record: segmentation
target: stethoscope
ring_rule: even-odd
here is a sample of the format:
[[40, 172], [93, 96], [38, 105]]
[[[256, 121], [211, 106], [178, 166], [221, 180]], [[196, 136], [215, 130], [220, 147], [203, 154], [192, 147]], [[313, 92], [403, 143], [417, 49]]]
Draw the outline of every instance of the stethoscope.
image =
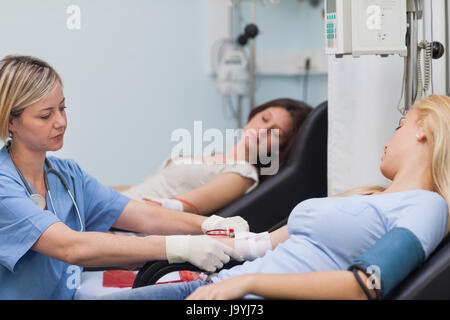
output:
[[[59, 172], [52, 168], [51, 164], [47, 158], [45, 158], [45, 163], [47, 168], [44, 172], [44, 182], [54, 214], [58, 217], [53, 201], [48, 180], [48, 175], [52, 174], [56, 175], [66, 190], [73, 203], [77, 213], [80, 225], [80, 232], [84, 231], [84, 228], [80, 213], [77, 205], [68, 185], [63, 177]], [[16, 165], [11, 156], [11, 159], [18, 174], [29, 194], [34, 203], [42, 210], [44, 210], [46, 206], [46, 200], [40, 194], [34, 193], [32, 191], [24, 176]], [[11, 141], [8, 141], [7, 148], [9, 153]]]

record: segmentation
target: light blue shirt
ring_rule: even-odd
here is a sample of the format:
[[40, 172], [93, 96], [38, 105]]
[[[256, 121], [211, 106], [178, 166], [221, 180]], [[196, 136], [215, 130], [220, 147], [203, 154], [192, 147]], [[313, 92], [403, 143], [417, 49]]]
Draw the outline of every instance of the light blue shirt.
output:
[[438, 246], [445, 234], [448, 217], [448, 206], [444, 199], [437, 193], [421, 190], [399, 192], [366, 196], [358, 195], [347, 197], [333, 197], [305, 200], [294, 208], [288, 220], [289, 239], [282, 243], [262, 257], [227, 270], [222, 271], [215, 277], [211, 279], [215, 282], [243, 274], [258, 273], [303, 273], [316, 271], [337, 270], [347, 270], [353, 261], [374, 245], [381, 237], [394, 228], [405, 228], [411, 231], [418, 239], [423, 249], [425, 258]]
[[[17, 172], [5, 146], [0, 151], [0, 299], [72, 299], [76, 289], [76, 277], [81, 275], [81, 268], [66, 263], [36, 252], [30, 249], [46, 229], [56, 222], [62, 222], [73, 230], [80, 231], [79, 219], [74, 206], [66, 190], [58, 178], [53, 174], [48, 175], [49, 184], [57, 216], [53, 213], [49, 198], [47, 193], [47, 210], [41, 210], [32, 200]], [[104, 232], [108, 231], [129, 202], [128, 198], [113, 190], [104, 186], [84, 171], [72, 160], [64, 160], [53, 157], [48, 157], [52, 167], [62, 175], [68, 184], [79, 210], [86, 231], [93, 231]], [[35, 191], [30, 183], [29, 184], [34, 194]]]

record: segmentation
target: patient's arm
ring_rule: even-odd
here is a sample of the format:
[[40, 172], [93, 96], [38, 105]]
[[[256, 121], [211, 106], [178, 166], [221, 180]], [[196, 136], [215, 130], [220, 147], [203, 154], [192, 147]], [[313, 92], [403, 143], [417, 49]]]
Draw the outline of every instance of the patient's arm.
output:
[[[279, 244], [285, 241], [289, 238], [288, 230], [288, 226], [284, 226], [270, 233], [270, 237], [272, 244], [272, 249], [275, 249], [278, 245]], [[214, 237], [218, 240], [228, 245], [229, 246], [234, 248], [234, 239], [232, 238]]]
[[110, 186], [110, 188], [120, 192], [124, 191], [130, 188], [130, 186]]
[[[178, 197], [194, 205], [198, 210], [201, 215], [209, 215], [233, 202], [243, 196], [248, 189], [253, 185], [254, 180], [247, 178], [235, 173], [223, 173], [207, 183], [197, 188], [187, 192]], [[196, 209], [184, 204], [185, 211], [195, 213]]]
[[[324, 299], [328, 300], [337, 299], [367, 299], [367, 297], [358, 283], [351, 271], [323, 271], [298, 274], [249, 274], [230, 278], [220, 282], [198, 288], [188, 299], [197, 300], [218, 300], [237, 299], [249, 294], [253, 294], [271, 299]], [[367, 277], [363, 272], [359, 272], [362, 282], [366, 283]], [[374, 299], [375, 291], [369, 289]]]
[[285, 241], [289, 238], [288, 227], [286, 226], [284, 226], [270, 233], [271, 240], [272, 244], [272, 249], [273, 249], [281, 243]]

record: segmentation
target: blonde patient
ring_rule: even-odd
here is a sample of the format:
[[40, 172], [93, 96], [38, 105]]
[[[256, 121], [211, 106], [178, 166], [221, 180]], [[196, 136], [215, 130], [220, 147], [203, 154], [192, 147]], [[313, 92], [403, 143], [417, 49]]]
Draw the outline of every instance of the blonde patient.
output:
[[[406, 192], [412, 190], [425, 190], [433, 192], [441, 196], [447, 203], [442, 202], [442, 206], [446, 211], [441, 208], [442, 218], [434, 231], [440, 235], [435, 242], [433, 247], [437, 246], [440, 240], [449, 233], [450, 227], [448, 220], [448, 204], [450, 200], [450, 97], [433, 95], [421, 101], [399, 121], [399, 125], [392, 139], [385, 145], [380, 168], [383, 175], [392, 181], [389, 187], [366, 187], [354, 189], [339, 196], [359, 193], [365, 195], [385, 195]], [[294, 299], [349, 299], [367, 298], [362, 291], [349, 271], [323, 271], [313, 273], [277, 275], [273, 274], [246, 274], [235, 277], [207, 286], [202, 287], [189, 296], [189, 299], [233, 299], [242, 297], [248, 294], [253, 294], [269, 298]], [[288, 228], [285, 227], [271, 234], [273, 248], [289, 238]], [[423, 223], [428, 224], [426, 215], [433, 207], [424, 206], [419, 214], [423, 215]], [[367, 279], [366, 275], [361, 273], [361, 278]]]
[[[450, 97], [433, 95], [415, 104], [413, 109], [400, 119], [399, 125], [392, 138], [385, 146], [380, 168], [382, 174], [393, 182], [386, 188], [376, 187], [362, 187], [337, 196], [305, 200], [297, 205], [290, 214], [287, 225], [271, 233], [254, 234], [238, 232], [235, 238], [227, 238], [220, 240], [232, 247], [248, 261], [230, 269], [223, 270], [206, 280], [141, 287], [127, 292], [109, 295], [107, 299], [235, 299], [243, 297], [261, 297], [279, 299], [368, 299], [384, 297], [394, 285], [384, 282], [381, 289], [366, 287], [368, 272], [354, 267], [374, 248], [380, 248], [384, 238], [394, 236], [401, 243], [413, 244], [403, 253], [411, 256], [417, 265], [425, 261], [449, 232], [450, 164]], [[382, 248], [388, 257], [396, 257], [395, 247], [389, 245]], [[409, 270], [402, 264], [401, 270]]]

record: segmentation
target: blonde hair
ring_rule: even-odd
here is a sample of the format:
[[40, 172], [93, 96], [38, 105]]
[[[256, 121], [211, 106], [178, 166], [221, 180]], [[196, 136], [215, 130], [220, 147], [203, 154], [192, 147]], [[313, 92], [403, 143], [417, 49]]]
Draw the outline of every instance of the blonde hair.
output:
[[386, 190], [386, 188], [381, 186], [373, 185], [369, 186], [363, 186], [357, 187], [335, 195], [337, 197], [342, 197], [349, 196], [357, 194], [364, 195], [369, 195], [378, 192], [382, 192]]
[[27, 107], [37, 102], [46, 96], [54, 87], [58, 81], [62, 86], [61, 79], [57, 72], [48, 64], [40, 59], [29, 56], [6, 56], [0, 63], [0, 139], [5, 142], [9, 136], [8, 124], [11, 117], [19, 117]]
[[[413, 109], [417, 111], [418, 119], [418, 124], [424, 129], [431, 152], [431, 171], [433, 183], [433, 190], [442, 196], [447, 203], [450, 204], [450, 97], [439, 95], [431, 95], [415, 103]], [[377, 192], [382, 192], [386, 188], [379, 186], [366, 186], [352, 189], [335, 196], [347, 196], [355, 194], [367, 195]]]
[[450, 97], [439, 95], [431, 95], [426, 98], [419, 101], [414, 107], [418, 115], [418, 122], [424, 130], [432, 153], [431, 158], [431, 167], [434, 191], [438, 193], [445, 199], [448, 204], [450, 203]]

